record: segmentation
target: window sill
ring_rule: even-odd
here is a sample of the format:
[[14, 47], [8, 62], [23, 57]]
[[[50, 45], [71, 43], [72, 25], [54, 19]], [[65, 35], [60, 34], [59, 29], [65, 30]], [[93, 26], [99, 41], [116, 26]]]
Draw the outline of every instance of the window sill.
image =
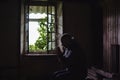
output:
[[58, 54], [24, 54], [24, 56], [56, 56]]
[[53, 51], [49, 51], [49, 53], [45, 52], [35, 52], [23, 53], [22, 56], [56, 56], [57, 54], [55, 53], [57, 53], [54, 49]]

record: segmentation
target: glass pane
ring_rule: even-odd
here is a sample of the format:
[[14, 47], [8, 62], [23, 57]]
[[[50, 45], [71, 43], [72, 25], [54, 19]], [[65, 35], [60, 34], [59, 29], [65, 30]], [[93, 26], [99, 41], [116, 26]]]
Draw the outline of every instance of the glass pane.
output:
[[49, 30], [48, 28], [49, 32], [55, 32], [54, 25], [55, 24], [49, 24], [48, 26]]
[[52, 41], [52, 34], [50, 33], [48, 33], [48, 37], [49, 39], [47, 40]]
[[55, 48], [55, 42], [49, 42], [48, 50], [54, 50]]
[[48, 14], [51, 14], [52, 12], [52, 6], [48, 6]]
[[51, 23], [55, 23], [55, 16], [53, 14], [51, 17]]
[[52, 50], [55, 49], [55, 42], [52, 42]]
[[40, 27], [38, 22], [36, 21], [30, 21], [29, 24], [29, 45], [34, 45], [39, 36], [38, 28]]
[[50, 15], [49, 13], [48, 18], [48, 23], [55, 23], [55, 16], [54, 15]]
[[47, 17], [47, 14], [45, 13], [32, 13], [30, 14], [29, 15], [29, 19], [43, 19]]
[[55, 33], [52, 33], [52, 41], [55, 41]]
[[47, 22], [47, 12], [46, 14], [47, 10], [47, 7], [45, 6], [30, 6], [29, 11], [29, 51], [32, 52], [39, 52], [37, 51], [42, 52], [47, 50], [47, 24], [46, 26]]
[[48, 50], [51, 50], [51, 42], [49, 42], [48, 45]]
[[48, 9], [48, 14], [55, 14], [55, 7], [53, 6], [49, 6]]
[[56, 7], [52, 6], [52, 14], [55, 14], [55, 8]]
[[48, 23], [51, 23], [51, 15], [48, 15]]
[[47, 13], [47, 6], [29, 6], [29, 13], [39, 13], [44, 14], [42, 13]]
[[51, 27], [51, 31], [54, 32], [55, 32], [55, 28], [54, 24], [50, 24], [53, 25]]
[[[26, 37], [27, 39], [27, 43], [25, 44], [29, 44], [25, 46], [28, 47], [29, 47], [29, 52], [47, 51], [47, 47], [49, 51], [50, 50], [55, 48], [55, 42], [52, 41], [55, 41], [55, 33], [52, 32], [55, 32], [55, 25], [54, 27], [55, 21], [55, 7], [53, 6], [48, 6], [48, 9], [47, 6], [40, 6], [36, 5], [38, 6], [29, 6], [29, 14], [26, 15], [26, 18], [28, 18], [27, 22], [30, 24], [26, 24], [27, 28], [26, 26], [27, 34], [29, 35], [25, 35], [28, 37]], [[35, 0], [37, 1], [39, 0]]]

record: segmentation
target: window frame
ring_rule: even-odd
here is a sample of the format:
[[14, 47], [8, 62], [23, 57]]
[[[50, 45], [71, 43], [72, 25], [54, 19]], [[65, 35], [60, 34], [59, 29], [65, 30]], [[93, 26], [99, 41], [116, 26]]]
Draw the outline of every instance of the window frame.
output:
[[[26, 43], [25, 45], [26, 40], [25, 37], [26, 39], [25, 35], [26, 37], [25, 31], [26, 33], [25, 28], [26, 24], [25, 26], [26, 22], [25, 19], [26, 21], [26, 14], [25, 16], [26, 12], [25, 8], [27, 7], [28, 9], [28, 6], [33, 6], [31, 5], [36, 6], [54, 6], [55, 8], [55, 27], [56, 31], [55, 29], [56, 32], [54, 33], [58, 34], [58, 30], [57, 21], [57, 4], [56, 6], [57, 2], [53, 1], [49, 2], [51, 1], [31, 1], [29, 2], [25, 2], [24, 7], [24, 31], [23, 35], [24, 33], [23, 38], [23, 50], [21, 50], [21, 54], [23, 55], [27, 55], [30, 56], [28, 55], [33, 56], [46, 55], [55, 55], [56, 49], [51, 53], [49, 53], [48, 49], [47, 52], [43, 53], [39, 52], [42, 54], [39, 54], [36, 52], [30, 54], [30, 52], [28, 50], [30, 49], [26, 50], [25, 49]], [[55, 46], [57, 49], [57, 45], [60, 44], [57, 42], [59, 42], [57, 38], [55, 40]], [[29, 42], [27, 46], [29, 47]], [[29, 13], [28, 11], [27, 13]], [[47, 14], [48, 14], [48, 13], [47, 12]], [[28, 35], [29, 35], [29, 34], [28, 33]], [[56, 37], [56, 36], [55, 35], [55, 37]], [[34, 54], [35, 53], [37, 54]]]

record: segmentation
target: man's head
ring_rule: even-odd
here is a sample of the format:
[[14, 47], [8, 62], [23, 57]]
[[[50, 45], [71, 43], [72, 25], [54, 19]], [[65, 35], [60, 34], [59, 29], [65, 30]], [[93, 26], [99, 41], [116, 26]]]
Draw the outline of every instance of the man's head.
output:
[[62, 45], [67, 48], [69, 48], [73, 42], [74, 41], [74, 37], [71, 35], [67, 33], [64, 33], [61, 38]]

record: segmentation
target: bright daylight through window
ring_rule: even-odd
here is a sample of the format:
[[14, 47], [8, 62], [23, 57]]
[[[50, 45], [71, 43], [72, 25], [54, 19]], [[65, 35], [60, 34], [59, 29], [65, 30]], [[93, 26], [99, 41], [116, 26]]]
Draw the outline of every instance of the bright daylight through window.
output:
[[22, 34], [21, 35], [21, 52], [27, 54], [41, 54], [45, 53], [49, 54], [50, 53], [54, 53], [56, 48], [59, 43], [58, 39], [60, 34], [62, 34], [62, 12], [60, 13], [56, 13], [62, 11], [61, 9], [62, 9], [60, 5], [48, 5], [50, 4], [40, 5], [31, 4], [26, 6], [24, 12], [25, 10], [24, 15], [24, 27], [25, 28], [21, 27]]
[[[45, 13], [47, 12], [47, 7], [45, 6], [30, 6], [29, 11], [29, 52], [43, 52], [48, 50], [46, 49], [50, 50], [54, 50], [55, 48], [55, 32], [56, 34], [55, 29], [55, 8], [52, 6], [51, 6], [48, 8], [50, 12], [49, 14]], [[34, 11], [34, 7], [36, 10], [36, 8], [40, 9], [41, 8], [45, 10], [41, 13], [37, 12]]]

